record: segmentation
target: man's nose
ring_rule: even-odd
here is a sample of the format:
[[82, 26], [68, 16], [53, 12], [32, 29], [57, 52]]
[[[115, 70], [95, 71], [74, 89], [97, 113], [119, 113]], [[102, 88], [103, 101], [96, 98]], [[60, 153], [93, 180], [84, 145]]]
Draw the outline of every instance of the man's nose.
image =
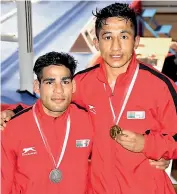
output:
[[115, 51], [120, 50], [121, 50], [121, 46], [120, 41], [118, 38], [114, 38], [112, 41], [111, 49], [114, 51], [115, 49]]
[[55, 91], [57, 93], [63, 93], [64, 89], [63, 91], [63, 87], [61, 83], [59, 83], [55, 84], [54, 92]]

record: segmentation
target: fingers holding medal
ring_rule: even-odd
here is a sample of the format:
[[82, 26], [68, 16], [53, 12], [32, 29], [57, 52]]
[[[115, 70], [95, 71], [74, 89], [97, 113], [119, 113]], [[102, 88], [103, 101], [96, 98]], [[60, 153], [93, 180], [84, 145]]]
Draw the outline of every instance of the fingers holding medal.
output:
[[117, 135], [122, 135], [122, 130], [119, 126], [115, 125], [111, 127], [110, 131], [110, 135], [113, 140], [116, 140]]
[[128, 130], [123, 129], [116, 125], [112, 127], [111, 127], [110, 131], [110, 135], [113, 140], [114, 140], [124, 148], [130, 151], [135, 152], [142, 152], [142, 151], [144, 148], [145, 143], [145, 139], [144, 135]]

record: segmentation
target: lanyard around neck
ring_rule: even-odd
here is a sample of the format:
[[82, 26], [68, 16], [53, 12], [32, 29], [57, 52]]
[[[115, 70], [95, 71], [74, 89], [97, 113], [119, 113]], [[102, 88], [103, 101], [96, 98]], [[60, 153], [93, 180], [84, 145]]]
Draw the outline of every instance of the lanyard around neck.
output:
[[[116, 121], [116, 116], [112, 103], [110, 96], [109, 98], [109, 102], [113, 117], [113, 119], [116, 125], [118, 125], [119, 122], [123, 112], [125, 108], [128, 101], [130, 95], [134, 86], [139, 70], [139, 64], [138, 64], [134, 73], [133, 77], [129, 86], [128, 89], [127, 93], [124, 99], [124, 101], [121, 108], [119, 115], [118, 114], [117, 119]], [[104, 83], [104, 87], [106, 91], [106, 86]]]
[[64, 141], [62, 148], [62, 149], [57, 165], [51, 150], [51, 149], [48, 143], [47, 138], [46, 138], [42, 129], [40, 126], [35, 110], [36, 103], [33, 107], [33, 115], [38, 129], [40, 133], [42, 139], [47, 151], [49, 154], [52, 160], [55, 167], [56, 168], [58, 168], [63, 158], [66, 148], [69, 135], [70, 129], [70, 117], [68, 114], [67, 122], [66, 131]]

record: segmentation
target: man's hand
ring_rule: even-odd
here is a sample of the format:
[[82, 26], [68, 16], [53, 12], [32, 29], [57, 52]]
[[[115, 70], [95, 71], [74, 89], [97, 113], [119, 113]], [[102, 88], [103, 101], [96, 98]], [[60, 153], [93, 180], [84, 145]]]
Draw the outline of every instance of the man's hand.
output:
[[168, 168], [169, 164], [170, 164], [170, 160], [166, 160], [162, 158], [161, 159], [157, 161], [153, 160], [150, 159], [149, 161], [150, 165], [154, 166], [154, 167], [159, 169], [164, 170], [167, 168]]
[[116, 140], [118, 143], [126, 149], [133, 152], [142, 152], [142, 151], [144, 147], [144, 141], [145, 143], [144, 137], [143, 135], [130, 131], [126, 130], [122, 130], [122, 134], [121, 135], [117, 135]]
[[[122, 130], [122, 135], [117, 135], [116, 140], [116, 141], [126, 149], [133, 152], [142, 152], [142, 151], [144, 147], [144, 136], [140, 134], [138, 134], [134, 132], [126, 130]], [[153, 160], [149, 160], [150, 165], [154, 166], [154, 167], [159, 169], [164, 170], [169, 167], [170, 161], [171, 160], [166, 160], [162, 158], [161, 159], [157, 161]]]
[[3, 130], [6, 126], [6, 122], [7, 122], [15, 115], [13, 111], [11, 110], [5, 110], [1, 112], [0, 128], [0, 130]]

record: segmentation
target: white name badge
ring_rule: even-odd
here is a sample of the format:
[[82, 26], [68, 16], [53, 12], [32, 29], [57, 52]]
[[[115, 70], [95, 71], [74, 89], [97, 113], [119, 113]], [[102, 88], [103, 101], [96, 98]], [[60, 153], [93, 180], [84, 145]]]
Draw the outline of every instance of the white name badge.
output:
[[90, 142], [90, 140], [88, 139], [84, 139], [82, 140], [76, 140], [76, 147], [88, 147]]
[[145, 119], [145, 111], [128, 111], [127, 114], [127, 119]]

